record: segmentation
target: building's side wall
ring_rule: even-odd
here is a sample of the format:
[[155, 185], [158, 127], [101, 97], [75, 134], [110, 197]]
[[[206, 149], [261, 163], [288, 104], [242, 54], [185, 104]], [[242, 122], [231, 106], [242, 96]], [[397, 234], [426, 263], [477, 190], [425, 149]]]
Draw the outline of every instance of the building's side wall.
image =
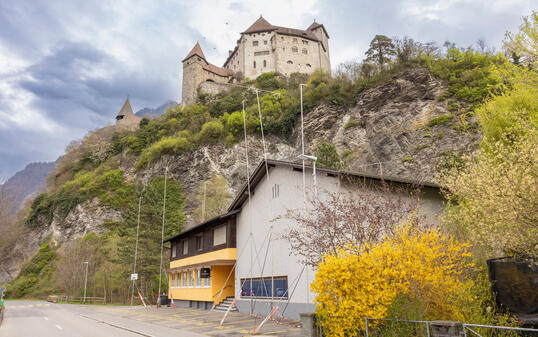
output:
[[205, 64], [204, 60], [197, 56], [194, 56], [183, 62], [183, 68], [182, 91], [182, 104], [183, 106], [191, 104], [196, 102], [197, 96], [197, 89], [200, 83], [204, 81], [205, 75], [204, 76], [205, 71], [201, 67]]
[[[236, 289], [235, 295], [238, 300], [238, 309], [243, 312], [250, 313], [250, 299], [246, 297], [241, 298], [241, 279], [251, 277], [250, 270], [252, 266], [252, 277], [288, 276], [288, 290], [291, 296], [289, 304], [284, 316], [291, 318], [297, 318], [299, 312], [314, 309], [313, 301], [315, 294], [311, 292], [309, 286], [315, 276], [315, 272], [307, 267], [299, 278], [303, 266], [297, 257], [291, 254], [291, 247], [288, 241], [282, 238], [282, 234], [289, 228], [295, 224], [288, 220], [270, 221], [279, 216], [285, 215], [286, 210], [304, 209], [303, 194], [302, 172], [293, 170], [291, 167], [277, 166], [270, 169], [270, 178], [265, 177], [256, 187], [255, 192], [251, 197], [251, 206], [247, 200], [237, 218], [237, 248], [247, 250], [237, 252], [238, 257], [235, 278]], [[319, 194], [322, 199], [328, 196], [327, 192], [352, 192], [357, 189], [357, 185], [348, 184], [336, 177], [329, 176], [325, 173], [318, 171], [317, 180]], [[426, 215], [435, 222], [435, 214], [440, 212], [444, 207], [442, 198], [435, 189], [426, 189], [422, 196], [419, 213]], [[270, 307], [271, 300], [257, 299], [255, 312], [259, 314], [267, 314]], [[307, 192], [307, 200], [312, 194], [313, 182], [311, 169], [305, 173]], [[272, 194], [274, 185], [278, 184], [279, 193], [275, 199]], [[268, 236], [272, 225], [271, 244], [267, 247]], [[253, 241], [248, 240], [252, 226]], [[295, 285], [294, 281], [298, 278], [295, 291], [291, 294]], [[261, 266], [265, 260], [265, 267], [262, 274]], [[253, 256], [251, 254], [251, 242], [255, 243], [252, 248]], [[311, 207], [311, 203], [307, 202], [307, 208]], [[261, 253], [256, 257], [256, 251]]]
[[[275, 71], [275, 55], [271, 45], [271, 39], [275, 34], [272, 32], [261, 32], [263, 33], [243, 34], [239, 47], [240, 53], [243, 58], [243, 66], [242, 71], [245, 78], [255, 79], [256, 78], [263, 73]], [[254, 47], [254, 42], [257, 41], [258, 45]]]
[[[330, 72], [331, 70], [330, 63], [329, 40], [323, 29], [320, 27], [313, 31], [314, 35], [321, 41], [319, 50], [320, 68], [326, 72]], [[322, 43], [325, 48], [324, 49], [321, 45]]]
[[321, 60], [319, 56], [320, 43], [318, 42], [298, 37], [281, 34], [276, 34], [275, 41], [276, 71], [286, 76], [288, 76], [295, 72], [305, 73], [309, 74], [322, 67]]

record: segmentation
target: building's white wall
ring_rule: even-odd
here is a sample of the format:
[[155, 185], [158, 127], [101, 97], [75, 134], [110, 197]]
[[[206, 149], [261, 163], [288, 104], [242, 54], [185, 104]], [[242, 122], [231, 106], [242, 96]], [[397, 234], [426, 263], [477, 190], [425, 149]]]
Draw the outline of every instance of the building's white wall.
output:
[[[250, 270], [251, 260], [249, 236], [251, 223], [255, 245], [252, 249], [260, 251], [258, 263], [255, 252], [252, 257], [253, 263], [252, 277], [261, 277], [261, 267], [266, 257], [266, 266], [263, 273], [264, 277], [271, 276], [288, 276], [288, 289], [291, 293], [294, 284], [292, 282], [298, 277], [303, 267], [298, 261], [298, 257], [290, 255], [290, 245], [286, 240], [281, 238], [281, 234], [293, 224], [286, 220], [270, 221], [277, 217], [285, 214], [287, 209], [300, 209], [304, 208], [302, 172], [294, 171], [289, 167], [276, 167], [270, 168], [269, 181], [266, 176], [257, 186], [255, 192], [251, 197], [252, 206], [246, 200], [237, 220], [237, 241], [238, 257], [244, 247], [245, 251], [237, 261], [236, 272], [236, 297], [240, 298], [240, 279], [250, 277]], [[313, 271], [304, 272], [290, 301], [294, 303], [312, 303], [313, 294], [307, 291], [307, 275], [310, 283], [314, 276]], [[339, 191], [339, 179], [335, 177], [328, 177], [324, 175], [318, 175], [318, 190]], [[313, 183], [312, 178], [312, 171], [306, 171], [307, 200], [310, 197]], [[272, 199], [272, 188], [275, 184], [279, 184], [279, 197]], [[267, 251], [267, 237], [271, 226], [273, 226], [271, 243]]]
[[[269, 180], [266, 176], [256, 187], [255, 191], [251, 196], [252, 205], [246, 200], [237, 219], [237, 263], [235, 277], [236, 298], [240, 299], [241, 283], [240, 278], [257, 277], [262, 277], [261, 269], [265, 259], [264, 277], [277, 276], [287, 276], [290, 293], [294, 286], [293, 282], [300, 273], [303, 267], [299, 262], [298, 257], [291, 255], [290, 244], [280, 236], [288, 228], [295, 225], [288, 220], [270, 221], [277, 217], [285, 214], [288, 209], [304, 209], [302, 173], [286, 166], [277, 166], [270, 169]], [[435, 217], [444, 207], [444, 202], [437, 189], [425, 188], [422, 195], [419, 214], [424, 214], [432, 221], [437, 222]], [[322, 172], [318, 172], [317, 178], [318, 192], [321, 198], [329, 192], [352, 192], [358, 186], [341, 182], [338, 177], [332, 177]], [[303, 274], [289, 302], [297, 304], [312, 303], [315, 295], [309, 291], [309, 284], [314, 278], [315, 274], [313, 270], [308, 269], [308, 273]], [[305, 174], [308, 201], [313, 192], [313, 186], [312, 171], [308, 169]], [[272, 199], [272, 188], [275, 184], [279, 184], [279, 197]], [[251, 223], [254, 240], [253, 254], [248, 239], [251, 228]], [[271, 242], [267, 250], [267, 237], [271, 227], [273, 226]], [[255, 251], [259, 251], [258, 261]], [[260, 302], [269, 302], [266, 300], [256, 300]], [[312, 206], [307, 201], [307, 208]], [[250, 275], [251, 262], [253, 270]]]

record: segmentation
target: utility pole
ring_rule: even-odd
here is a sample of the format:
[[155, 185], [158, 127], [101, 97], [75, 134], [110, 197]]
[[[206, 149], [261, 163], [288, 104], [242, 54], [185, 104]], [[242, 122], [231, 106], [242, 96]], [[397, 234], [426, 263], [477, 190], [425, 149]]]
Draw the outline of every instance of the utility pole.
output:
[[86, 297], [87, 281], [88, 272], [88, 268], [89, 262], [85, 261], [87, 262], [83, 262], [86, 266], [85, 277], [84, 294], [84, 298], [83, 302], [85, 305]]
[[166, 199], [167, 179], [168, 167], [166, 167], [165, 172], [164, 182], [163, 203], [162, 218], [161, 237], [161, 241], [160, 246], [161, 244], [160, 261], [159, 279], [158, 296], [158, 300], [157, 298], [158, 303], [160, 303], [161, 281], [162, 277], [163, 259], [163, 247], [164, 235], [165, 217], [166, 203]]

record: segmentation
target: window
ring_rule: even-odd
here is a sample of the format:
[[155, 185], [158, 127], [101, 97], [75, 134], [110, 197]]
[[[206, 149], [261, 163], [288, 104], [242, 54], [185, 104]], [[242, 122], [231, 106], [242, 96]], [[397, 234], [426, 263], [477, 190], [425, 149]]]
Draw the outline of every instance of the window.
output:
[[267, 65], [267, 64], [266, 60], [263, 60], [263, 67], [266, 67]]
[[308, 54], [308, 52], [306, 48], [303, 48], [302, 51], [303, 54]]
[[288, 59], [287, 64], [293, 64], [293, 63], [290, 59], [289, 61]]
[[272, 188], [272, 197], [273, 199], [279, 197], [279, 184], [275, 184]]
[[264, 40], [264, 45], [267, 45], [267, 40]]
[[181, 273], [177, 273], [176, 283], [176, 287], [179, 288], [180, 288], [181, 284], [180, 286], [180, 279]]
[[221, 225], [223, 226], [218, 227], [213, 230], [213, 245], [216, 246], [227, 243], [226, 242], [226, 225]]
[[297, 53], [298, 52], [298, 48], [296, 47], [292, 47], [292, 52]]
[[256, 68], [256, 61], [253, 61], [253, 68]]
[[208, 288], [211, 287], [211, 274], [212, 272], [210, 267], [205, 267], [210, 269], [210, 272], [209, 277], [204, 279], [204, 287]]
[[203, 248], [203, 234], [199, 234], [195, 236], [195, 246], [197, 251], [201, 251]]
[[304, 40], [302, 40], [303, 45], [308, 45], [308, 41]]
[[311, 65], [307, 63], [306, 66], [309, 68], [311, 68]]
[[182, 281], [182, 285], [183, 287], [187, 287], [188, 285], [187, 281], [188, 279], [188, 273], [187, 271], [183, 271]]
[[282, 48], [283, 51], [285, 51], [285, 48]]
[[171, 278], [170, 287], [173, 288], [174, 288], [175, 284], [175, 272], [173, 273], [171, 273]]
[[284, 37], [282, 35], [281, 39], [284, 40]]
[[263, 55], [267, 55], [271, 53], [267, 50], [266, 51], [262, 51], [254, 52], [254, 55], [256, 56]]
[[188, 271], [189, 275], [189, 287], [194, 287], [194, 270], [190, 270]]
[[184, 240], [183, 241], [183, 255], [187, 255], [188, 253], [188, 240], [186, 239]]
[[252, 44], [254, 46], [258, 46], [259, 42], [257, 41], [253, 41]]
[[293, 43], [297, 43], [298, 42], [297, 38], [293, 38]]
[[196, 271], [197, 275], [196, 280], [196, 286], [197, 288], [202, 287], [201, 269], [202, 268], [198, 268]]
[[282, 277], [278, 277], [270, 278], [272, 277], [256, 278], [249, 278], [241, 279], [241, 297], [252, 297], [269, 298], [273, 297], [276, 298], [287, 299], [288, 295], [288, 287], [287, 276]]
[[176, 257], [176, 243], [172, 243], [171, 248], [171, 257], [174, 258]]

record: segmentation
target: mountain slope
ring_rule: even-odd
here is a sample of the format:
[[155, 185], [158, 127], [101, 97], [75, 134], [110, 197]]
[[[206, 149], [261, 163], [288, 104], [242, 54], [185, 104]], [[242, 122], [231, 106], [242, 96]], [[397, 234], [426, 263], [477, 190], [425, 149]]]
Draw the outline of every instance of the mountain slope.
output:
[[139, 110], [134, 114], [139, 117], [154, 118], [159, 116], [166, 112], [169, 108], [176, 106], [178, 103], [174, 101], [168, 101], [163, 104], [155, 108], [149, 108], [147, 107]]

